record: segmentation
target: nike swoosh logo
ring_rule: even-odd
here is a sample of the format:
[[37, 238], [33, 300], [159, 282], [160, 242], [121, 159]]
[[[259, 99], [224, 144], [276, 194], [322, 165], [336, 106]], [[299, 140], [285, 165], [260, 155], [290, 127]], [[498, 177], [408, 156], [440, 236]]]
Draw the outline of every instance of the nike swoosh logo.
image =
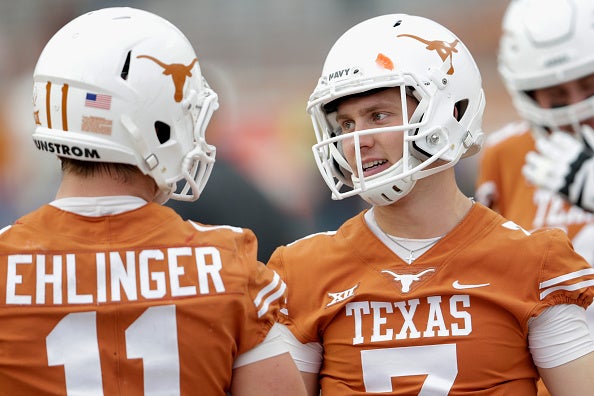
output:
[[453, 282], [452, 285], [455, 289], [460, 289], [458, 290], [475, 288], [485, 287], [490, 285], [490, 283], [476, 284], [460, 284], [458, 280], [457, 280]]

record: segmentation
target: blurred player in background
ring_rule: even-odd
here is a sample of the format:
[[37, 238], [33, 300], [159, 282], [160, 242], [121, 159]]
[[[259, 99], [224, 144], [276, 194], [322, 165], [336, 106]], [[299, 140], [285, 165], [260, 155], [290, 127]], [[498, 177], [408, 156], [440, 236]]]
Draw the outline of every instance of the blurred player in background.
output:
[[[476, 195], [477, 199], [528, 230], [546, 227], [556, 227], [565, 230], [571, 239], [575, 249], [592, 265], [594, 261], [594, 183], [594, 162], [591, 158], [594, 141], [594, 55], [590, 45], [594, 40], [594, 2], [583, 0], [516, 0], [511, 2], [504, 17], [499, 56], [499, 71], [518, 111], [525, 121], [514, 123], [489, 135], [482, 155]], [[588, 320], [594, 332], [594, 311]]]
[[[511, 124], [489, 136], [481, 159], [476, 194], [477, 199], [528, 230], [549, 227], [560, 228], [567, 232], [575, 248], [590, 264], [594, 264], [594, 199], [594, 160], [591, 155], [594, 143], [594, 53], [591, 48], [594, 37], [594, 3], [587, 0], [514, 0], [509, 5], [504, 16], [499, 53], [499, 71], [517, 110], [524, 121]], [[590, 307], [587, 312], [590, 329], [594, 333], [594, 308]]]

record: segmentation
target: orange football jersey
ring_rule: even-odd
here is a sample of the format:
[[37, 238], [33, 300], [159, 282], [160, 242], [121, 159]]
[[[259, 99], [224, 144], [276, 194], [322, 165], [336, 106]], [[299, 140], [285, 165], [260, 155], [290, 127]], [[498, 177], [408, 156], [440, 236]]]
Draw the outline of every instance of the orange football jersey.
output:
[[276, 320], [285, 287], [278, 275], [256, 260], [256, 238], [250, 230], [226, 226], [207, 226], [182, 220], [173, 210], [151, 203], [133, 211], [106, 217], [85, 217], [63, 211], [48, 205], [22, 218], [0, 232], [0, 395], [20, 396], [69, 395], [225, 395], [229, 388], [234, 358], [260, 343]]
[[277, 249], [267, 264], [282, 276], [287, 285], [286, 317], [280, 318], [301, 342], [320, 342], [323, 347], [323, 363], [320, 373], [322, 392], [325, 396], [360, 395], [370, 393], [397, 395], [417, 395], [422, 391], [432, 395], [535, 395], [538, 375], [528, 347], [528, 320], [553, 304], [574, 303], [586, 308], [594, 297], [594, 270], [572, 249], [566, 234], [557, 229], [541, 230], [531, 234], [477, 202], [463, 221], [432, 248], [409, 265], [395, 254], [376, 237], [366, 224], [363, 213], [347, 221], [335, 232], [316, 234]]
[[521, 172], [527, 152], [535, 150], [535, 142], [528, 123], [518, 122], [488, 136], [480, 158], [480, 169], [477, 180], [476, 198], [480, 202], [492, 208], [502, 215], [528, 230], [532, 230], [545, 227], [556, 227], [565, 230], [571, 239], [575, 249], [592, 265], [594, 261], [594, 214], [568, 203], [562, 196], [543, 189], [538, 189], [527, 181]]

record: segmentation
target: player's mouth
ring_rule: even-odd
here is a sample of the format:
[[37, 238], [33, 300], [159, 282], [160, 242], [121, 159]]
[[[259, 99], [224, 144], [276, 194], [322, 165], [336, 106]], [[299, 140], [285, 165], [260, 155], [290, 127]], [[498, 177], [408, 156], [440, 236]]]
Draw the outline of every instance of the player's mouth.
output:
[[364, 176], [366, 176], [367, 177], [378, 173], [389, 167], [389, 165], [388, 161], [384, 159], [385, 160], [375, 160], [363, 163], [362, 165]]

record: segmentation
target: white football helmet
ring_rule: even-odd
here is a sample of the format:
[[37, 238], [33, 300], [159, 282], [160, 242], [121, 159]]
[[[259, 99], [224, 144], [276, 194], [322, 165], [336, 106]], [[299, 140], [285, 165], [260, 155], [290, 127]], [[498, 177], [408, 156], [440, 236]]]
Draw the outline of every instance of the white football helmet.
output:
[[[34, 72], [33, 104], [36, 127], [33, 137], [37, 149], [61, 156], [85, 161], [132, 164], [154, 179], [160, 191], [157, 201], [164, 202], [169, 198], [188, 201], [197, 199], [209, 178], [215, 159], [216, 148], [205, 141], [205, 130], [213, 113], [218, 107], [218, 98], [202, 76], [197, 57], [191, 44], [181, 31], [163, 18], [145, 11], [126, 7], [102, 9], [85, 14], [68, 23], [53, 36], [42, 51]], [[178, 181], [185, 182], [178, 191]]]
[[543, 133], [544, 129], [553, 130], [565, 125], [570, 125], [578, 132], [580, 122], [594, 116], [594, 96], [573, 105], [550, 109], [540, 108], [530, 95], [530, 91], [553, 86], [583, 77], [594, 73], [594, 52], [591, 47], [594, 40], [594, 2], [590, 0], [512, 0], [505, 13], [502, 24], [503, 33], [500, 42], [498, 59], [499, 71], [520, 116], [532, 122]]
[[[485, 102], [480, 73], [469, 51], [452, 32], [435, 22], [421, 17], [399, 14], [374, 17], [351, 28], [338, 39], [327, 56], [321, 77], [308, 102], [307, 109], [313, 121], [317, 142], [313, 147], [314, 156], [320, 172], [331, 191], [333, 200], [358, 195], [373, 205], [389, 205], [410, 192], [417, 180], [453, 166], [462, 157], [474, 154], [480, 150], [484, 137], [481, 125]], [[335, 110], [325, 105], [337, 99], [383, 87], [400, 87], [403, 114], [407, 114], [405, 95], [412, 95], [419, 103], [410, 119], [395, 127], [363, 130], [341, 135], [335, 119]], [[359, 141], [360, 135], [390, 132], [401, 131], [404, 136], [403, 158], [384, 171], [369, 177], [355, 177], [363, 174]], [[347, 162], [340, 149], [345, 138], [354, 139], [357, 173]]]

